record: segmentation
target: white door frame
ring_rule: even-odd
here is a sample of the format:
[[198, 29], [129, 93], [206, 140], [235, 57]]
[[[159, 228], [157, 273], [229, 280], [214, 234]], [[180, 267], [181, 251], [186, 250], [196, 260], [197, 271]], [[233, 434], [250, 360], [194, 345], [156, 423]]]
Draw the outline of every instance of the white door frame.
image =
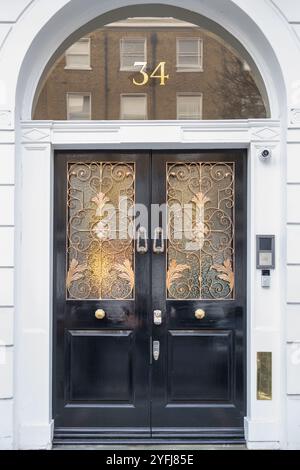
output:
[[[20, 229], [17, 244], [17, 289], [18, 326], [17, 333], [18, 355], [18, 378], [16, 384], [17, 406], [16, 410], [17, 448], [51, 448], [53, 431], [52, 406], [52, 286], [53, 230], [53, 155], [55, 149], [140, 149], [144, 148], [161, 149], [215, 149], [248, 148], [248, 273], [247, 352], [247, 415], [245, 419], [245, 430], [248, 447], [279, 448], [282, 440], [282, 426], [284, 413], [283, 352], [282, 322], [285, 305], [282, 290], [285, 274], [284, 269], [276, 269], [272, 274], [271, 289], [261, 289], [260, 274], [256, 269], [255, 238], [256, 233], [276, 234], [276, 266], [285, 265], [284, 232], [285, 211], [283, 198], [285, 181], [282, 177], [286, 152], [282, 145], [280, 121], [263, 118], [259, 120], [216, 121], [118, 121], [104, 122], [26, 121], [21, 124], [20, 146], [20, 193], [16, 216], [19, 220]], [[256, 401], [256, 351], [271, 351], [273, 355], [273, 401]], [[264, 147], [272, 149], [272, 159], [265, 164], [257, 157]]]

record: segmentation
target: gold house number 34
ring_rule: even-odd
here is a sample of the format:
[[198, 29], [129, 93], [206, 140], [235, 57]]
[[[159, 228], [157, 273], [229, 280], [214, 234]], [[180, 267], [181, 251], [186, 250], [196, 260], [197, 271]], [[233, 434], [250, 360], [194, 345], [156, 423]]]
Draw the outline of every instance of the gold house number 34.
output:
[[147, 84], [149, 82], [150, 78], [155, 79], [160, 79], [160, 85], [162, 86], [166, 85], [166, 80], [170, 79], [169, 74], [166, 74], [165, 70], [166, 62], [160, 62], [150, 75], [149, 74], [146, 70], [147, 68], [147, 62], [135, 62], [134, 66], [139, 67], [137, 66], [141, 66], [141, 68], [139, 72], [142, 76], [140, 81], [135, 80], [133, 77], [133, 81], [134, 85], [139, 86], [143, 86]]

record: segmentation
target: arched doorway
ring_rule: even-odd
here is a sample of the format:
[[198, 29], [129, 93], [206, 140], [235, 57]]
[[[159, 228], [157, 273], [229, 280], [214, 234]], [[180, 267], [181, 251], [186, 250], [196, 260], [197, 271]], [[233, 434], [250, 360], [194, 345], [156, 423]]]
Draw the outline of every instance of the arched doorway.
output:
[[[186, 123], [165, 121], [158, 126], [153, 122], [123, 123], [112, 121], [105, 123], [74, 123], [54, 122], [50, 124], [39, 122], [24, 123], [23, 130], [26, 142], [25, 147], [30, 150], [34, 148], [38, 153], [45, 142], [50, 143], [57, 149], [66, 149], [73, 150], [84, 149], [85, 152], [92, 149], [116, 151], [116, 149], [121, 150], [124, 157], [124, 150], [140, 149], [155, 152], [172, 148], [182, 155], [194, 150], [197, 155], [197, 162], [201, 161], [199, 150], [226, 150], [234, 148], [246, 149], [250, 147], [252, 141], [257, 142], [252, 146], [253, 158], [257, 157], [261, 147], [267, 142], [276, 148], [279, 134], [278, 127], [279, 123], [270, 120], [243, 122], [237, 119], [236, 123], [223, 121], [219, 122], [190, 122]], [[227, 439], [236, 437], [241, 439], [243, 435], [241, 421], [237, 435], [229, 432]], [[45, 170], [49, 171], [51, 162], [47, 160]], [[271, 109], [275, 110], [276, 106], [271, 100]], [[186, 163], [191, 163], [193, 157], [187, 158]], [[246, 408], [241, 408], [245, 417], [247, 413]], [[174, 332], [178, 331], [178, 327], [174, 325]], [[197, 433], [196, 438], [201, 437], [201, 433]], [[51, 155], [49, 148], [47, 148], [47, 154]], [[64, 437], [62, 432], [57, 438]], [[222, 266], [221, 262], [215, 264]], [[184, 162], [179, 159], [179, 164]], [[37, 160], [39, 155], [35, 153]], [[220, 345], [220, 351], [224, 348]], [[251, 225], [253, 231], [255, 226]], [[254, 171], [253, 166], [250, 171]], [[189, 327], [185, 327], [187, 332]], [[228, 357], [232, 354], [228, 352]]]
[[[207, 439], [243, 439], [246, 408], [246, 269], [245, 257], [247, 242], [247, 164], [245, 150], [224, 149], [167, 151], [147, 150], [138, 144], [132, 152], [117, 151], [54, 153], [54, 288], [53, 292], [54, 330], [54, 406], [55, 440], [85, 438], [86, 433], [94, 439], [116, 438]], [[200, 121], [267, 117], [269, 107], [259, 89], [264, 90], [260, 77], [255, 75], [245, 57], [217, 34], [173, 17], [156, 18], [138, 17], [112, 23], [85, 36], [68, 48], [52, 67], [37, 99], [33, 117], [40, 120], [63, 118], [70, 121], [119, 120], [126, 122], [174, 120], [193, 123]]]

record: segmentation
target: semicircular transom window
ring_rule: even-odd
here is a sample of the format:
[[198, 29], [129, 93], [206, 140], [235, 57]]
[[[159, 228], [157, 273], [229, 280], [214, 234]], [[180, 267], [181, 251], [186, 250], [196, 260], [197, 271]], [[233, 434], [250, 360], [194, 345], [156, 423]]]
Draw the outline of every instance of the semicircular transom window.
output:
[[261, 118], [269, 118], [269, 109], [263, 82], [256, 68], [249, 58], [218, 35], [193, 24], [173, 18], [130, 18], [97, 29], [78, 40], [66, 50], [54, 64], [40, 87], [32, 118], [39, 120], [215, 120]]

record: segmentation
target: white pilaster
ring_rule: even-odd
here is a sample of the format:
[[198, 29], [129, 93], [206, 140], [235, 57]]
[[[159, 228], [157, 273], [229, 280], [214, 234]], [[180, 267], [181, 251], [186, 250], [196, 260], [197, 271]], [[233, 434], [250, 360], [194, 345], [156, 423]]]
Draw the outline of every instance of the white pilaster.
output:
[[50, 128], [45, 128], [38, 133], [33, 132], [29, 135], [23, 132], [21, 148], [22, 187], [18, 194], [18, 213], [17, 272], [16, 325], [16, 340], [18, 344], [18, 350], [16, 354], [16, 392], [15, 396], [16, 408], [16, 427], [18, 431], [16, 438], [16, 446], [21, 449], [38, 448], [47, 448], [51, 446], [52, 436], [51, 397], [51, 353], [52, 281], [52, 228], [51, 224], [52, 216], [52, 164], [50, 140]]

